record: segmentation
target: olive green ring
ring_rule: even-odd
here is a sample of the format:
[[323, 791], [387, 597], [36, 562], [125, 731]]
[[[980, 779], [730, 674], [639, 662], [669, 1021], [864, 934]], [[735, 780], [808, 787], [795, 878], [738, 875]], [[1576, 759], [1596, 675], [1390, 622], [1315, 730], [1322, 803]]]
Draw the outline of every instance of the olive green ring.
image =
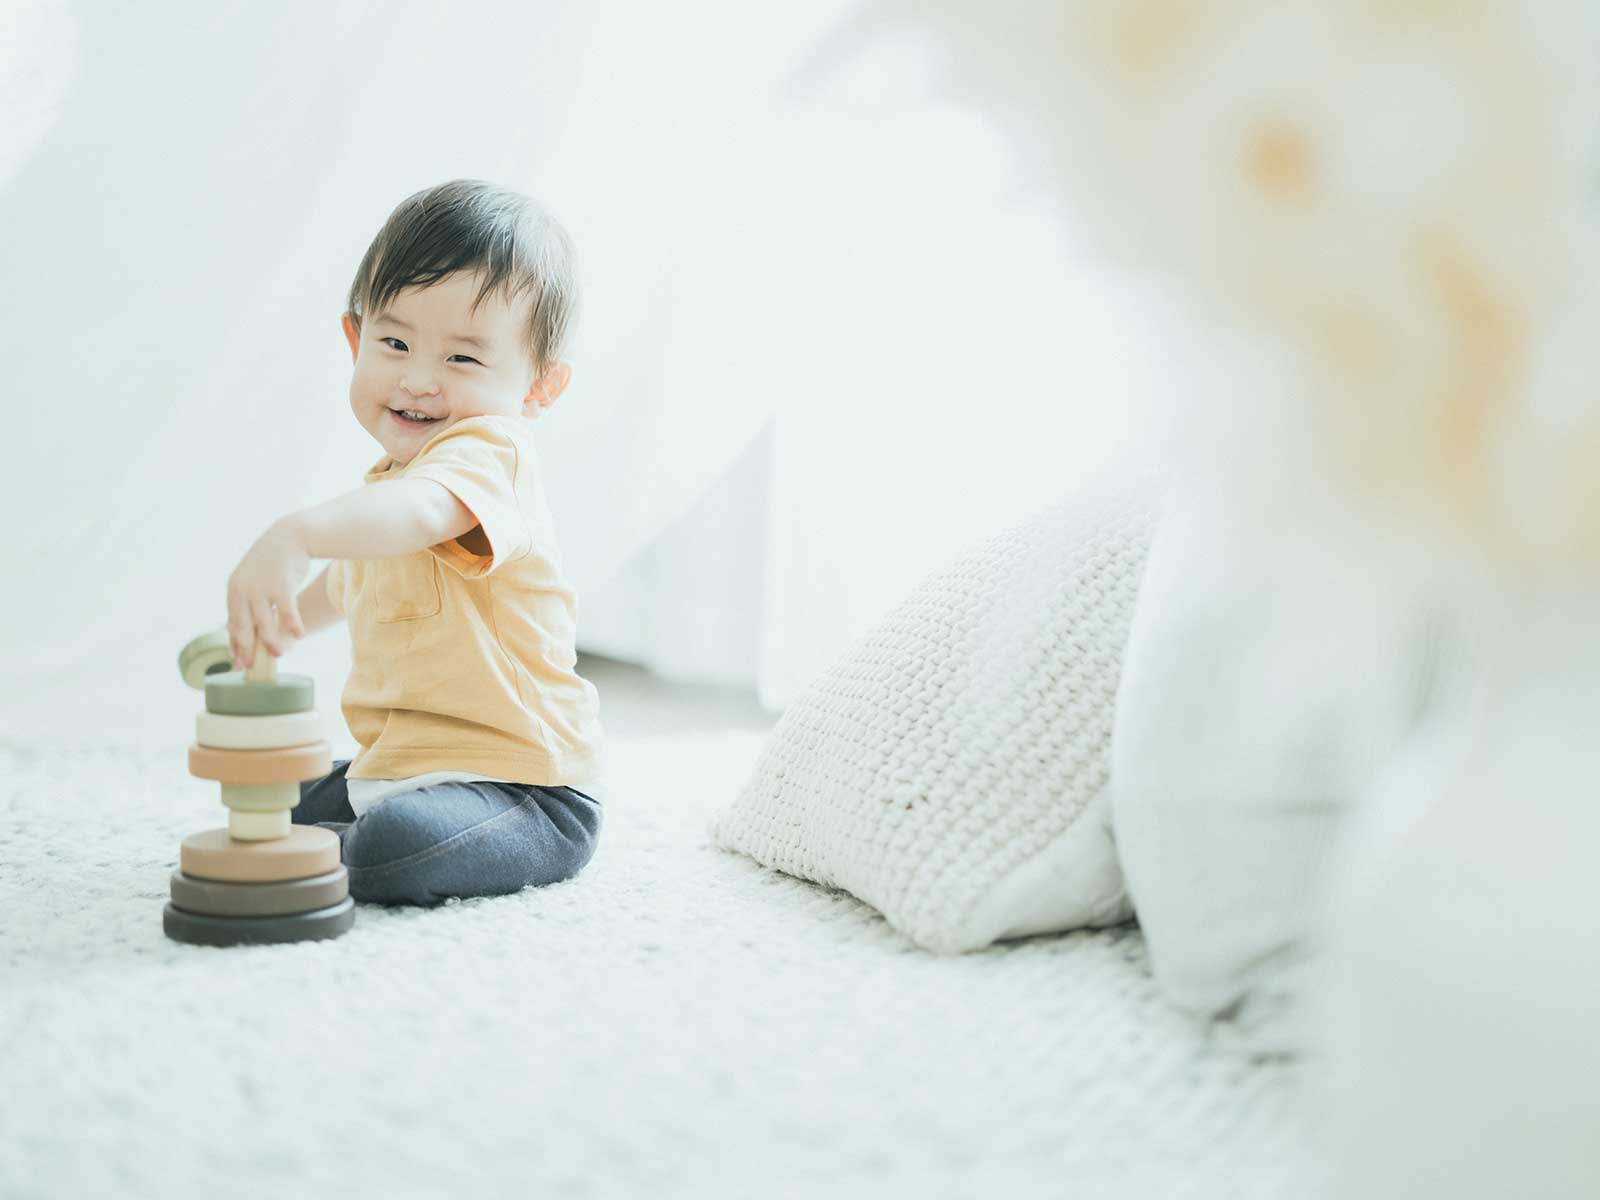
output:
[[235, 671], [208, 677], [205, 682], [206, 708], [211, 713], [248, 716], [266, 716], [308, 711], [314, 707], [314, 682], [310, 676], [294, 674], [279, 675], [273, 680], [249, 681], [244, 672]]

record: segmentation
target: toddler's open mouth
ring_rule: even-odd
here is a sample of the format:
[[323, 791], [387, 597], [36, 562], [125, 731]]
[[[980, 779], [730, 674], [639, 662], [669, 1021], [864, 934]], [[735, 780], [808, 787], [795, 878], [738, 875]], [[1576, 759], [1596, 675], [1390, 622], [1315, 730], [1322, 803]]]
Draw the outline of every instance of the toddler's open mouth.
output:
[[417, 410], [399, 410], [391, 408], [388, 410], [401, 424], [412, 427], [420, 427], [434, 422], [441, 418], [429, 416]]

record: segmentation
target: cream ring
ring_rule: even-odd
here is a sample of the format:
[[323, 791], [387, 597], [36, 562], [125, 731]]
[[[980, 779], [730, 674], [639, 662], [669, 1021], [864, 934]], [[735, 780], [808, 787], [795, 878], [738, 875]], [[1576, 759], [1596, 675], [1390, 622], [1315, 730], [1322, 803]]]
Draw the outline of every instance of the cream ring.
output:
[[196, 714], [196, 741], [199, 745], [228, 749], [272, 749], [312, 743], [323, 739], [323, 723], [320, 713], [312, 711], [260, 716], [242, 716], [202, 711]]
[[289, 782], [252, 785], [221, 783], [222, 803], [234, 812], [264, 812], [287, 811], [297, 806], [300, 801], [300, 782]]
[[228, 833], [233, 840], [257, 842], [273, 840], [287, 837], [291, 827], [291, 817], [287, 808], [274, 811], [260, 812], [229, 811]]

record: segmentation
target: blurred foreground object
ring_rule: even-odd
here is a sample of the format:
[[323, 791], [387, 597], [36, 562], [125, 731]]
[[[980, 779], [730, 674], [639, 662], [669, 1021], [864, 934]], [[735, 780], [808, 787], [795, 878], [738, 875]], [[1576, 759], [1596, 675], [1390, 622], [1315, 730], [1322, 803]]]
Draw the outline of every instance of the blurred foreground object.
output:
[[[1173, 481], [1136, 611], [1118, 703], [1112, 774], [1115, 835], [1158, 978], [1175, 1003], [1225, 1024], [1256, 1052], [1321, 1047], [1332, 1070], [1331, 1124], [1345, 1195], [1600, 1195], [1600, 1103], [1590, 1035], [1600, 964], [1594, 932], [1600, 881], [1574, 848], [1594, 846], [1600, 776], [1591, 747], [1600, 699], [1600, 494], [1600, 314], [1596, 244], [1596, 12], [1582, 3], [1127, 0], [975, 6], [951, 2], [871, 10], [949, 33], [952, 81], [1032, 134], [1030, 163], [1113, 260], [1164, 281], [1187, 312], [1192, 341], [1175, 354], [1169, 418]], [[1307, 1028], [1306, 985], [1324, 968], [1335, 984]], [[1324, 956], [1329, 906], [1340, 915]]]
[[1481, 669], [1461, 687], [1459, 706], [1411, 741], [1355, 820], [1342, 903], [1336, 900], [1325, 974], [1314, 997], [1324, 1052], [1320, 1078], [1332, 1119], [1327, 1149], [1343, 1196], [1375, 1200], [1404, 1197], [1600, 1197], [1600, 1042], [1592, 1030], [1600, 1005], [1600, 883], [1593, 857], [1600, 840], [1600, 751], [1594, 738], [1573, 738], [1575, 720], [1600, 712], [1600, 650], [1593, 633], [1598, 596], [1587, 591], [1494, 621], [1496, 644], [1481, 647]]

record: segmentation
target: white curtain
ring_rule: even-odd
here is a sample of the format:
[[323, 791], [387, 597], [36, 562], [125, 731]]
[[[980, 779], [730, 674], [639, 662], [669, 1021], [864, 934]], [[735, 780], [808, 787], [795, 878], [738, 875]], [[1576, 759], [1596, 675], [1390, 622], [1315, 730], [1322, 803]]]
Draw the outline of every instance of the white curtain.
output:
[[[890, 38], [832, 58], [802, 87], [793, 74], [849, 6], [579, 3], [105, 4], [9, 0], [0, 30], [0, 331], [14, 432], [0, 493], [9, 517], [0, 556], [1, 738], [97, 729], [111, 739], [163, 727], [165, 702], [188, 704], [172, 664], [182, 642], [221, 621], [226, 572], [273, 517], [353, 487], [378, 452], [347, 411], [348, 358], [336, 326], [354, 265], [388, 210], [408, 192], [452, 176], [482, 176], [533, 191], [565, 221], [579, 246], [585, 290], [571, 388], [542, 430], [544, 466], [590, 649], [619, 649], [672, 675], [749, 682], [777, 706], [921, 575], [975, 537], [1062, 492], [1122, 444], [1151, 362], [1133, 306], [1081, 268], [996, 130], [940, 98], [919, 43]], [[296, 650], [297, 662], [338, 693], [336, 634]]]
[[756, 684], [762, 701], [777, 709], [927, 573], [976, 540], [1074, 488], [1139, 447], [1152, 397], [1169, 369], [1157, 352], [1172, 327], [1152, 298], [1087, 263], [1058, 222], [1049, 197], [1030, 191], [1030, 166], [984, 116], [945, 99], [932, 49], [912, 33], [851, 42], [818, 62], [817, 46], [850, 6], [836, 6], [799, 27], [803, 34], [748, 76], [749, 142], [728, 143], [703, 163], [708, 196], [731, 202], [690, 216], [698, 235], [674, 301], [680, 367], [670, 380], [672, 417], [731, 401], [717, 421], [770, 413], [770, 422], [697, 502], [592, 588], [584, 618], [591, 647], [648, 663], [669, 677]]

